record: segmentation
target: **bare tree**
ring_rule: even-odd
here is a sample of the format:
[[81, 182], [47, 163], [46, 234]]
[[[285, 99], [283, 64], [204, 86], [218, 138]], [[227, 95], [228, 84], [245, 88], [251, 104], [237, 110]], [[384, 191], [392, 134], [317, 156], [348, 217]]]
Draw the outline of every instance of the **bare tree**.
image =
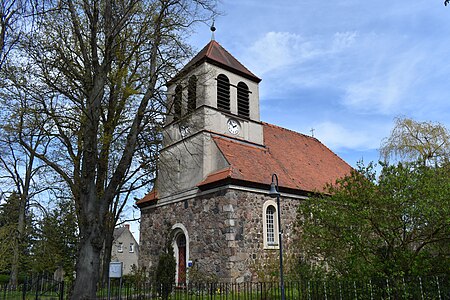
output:
[[33, 1], [27, 0], [0, 0], [0, 69], [1, 71], [7, 59], [8, 55], [19, 41], [20, 39], [20, 31], [25, 22], [25, 18], [28, 16], [32, 16], [33, 10]]
[[165, 82], [175, 74], [177, 67], [192, 53], [183, 40], [195, 22], [209, 19], [214, 9], [209, 0], [151, 0], [145, 1], [131, 0], [111, 1], [65, 0], [45, 3], [46, 9], [35, 14], [36, 28], [32, 31], [24, 29], [21, 36], [20, 48], [16, 53], [22, 57], [14, 62], [16, 73], [8, 79], [10, 83], [20, 89], [32, 99], [32, 110], [25, 111], [37, 118], [36, 124], [45, 132], [47, 139], [36, 148], [29, 143], [25, 128], [19, 128], [21, 145], [52, 169], [65, 181], [74, 198], [79, 225], [80, 241], [76, 270], [77, 274], [72, 299], [94, 299], [100, 274], [100, 255], [114, 202], [125, 191], [133, 190], [145, 183], [143, 169], [148, 162], [143, 159], [154, 159], [155, 144], [145, 130], [159, 130], [166, 110], [163, 99]]
[[[23, 114], [27, 110], [26, 97], [20, 94], [16, 94], [21, 104], [17, 107], [10, 107], [7, 95], [3, 95], [2, 108], [2, 121], [0, 125], [0, 183], [5, 192], [10, 195], [15, 194], [17, 198], [18, 204], [17, 220], [14, 221], [15, 227], [11, 234], [11, 244], [12, 259], [10, 262], [11, 273], [10, 274], [10, 285], [16, 286], [18, 282], [18, 277], [20, 261], [21, 245], [21, 241], [25, 238], [26, 216], [26, 212], [31, 200], [48, 188], [39, 177], [42, 173], [45, 167], [37, 159], [33, 152], [37, 149], [46, 138], [42, 129], [29, 123], [29, 119]], [[19, 135], [26, 136], [26, 142], [29, 148], [33, 151], [29, 151], [19, 143]], [[26, 132], [18, 132], [17, 127], [26, 130]], [[16, 90], [8, 89], [9, 93], [13, 95]], [[37, 119], [32, 118], [33, 122]]]

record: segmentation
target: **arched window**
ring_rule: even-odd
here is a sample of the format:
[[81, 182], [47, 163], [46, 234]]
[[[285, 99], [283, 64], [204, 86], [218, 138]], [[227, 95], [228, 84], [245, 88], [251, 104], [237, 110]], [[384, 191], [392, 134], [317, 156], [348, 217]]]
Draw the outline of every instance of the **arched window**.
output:
[[228, 77], [222, 74], [219, 74], [217, 78], [217, 108], [229, 111], [230, 109], [230, 85]]
[[278, 244], [278, 226], [277, 211], [276, 204], [273, 200], [269, 200], [264, 203], [263, 208], [263, 214], [262, 218], [263, 222], [263, 244], [265, 249], [278, 249], [279, 245]]
[[182, 87], [181, 85], [177, 85], [175, 90], [174, 101], [174, 119], [175, 121], [180, 119], [181, 118], [182, 104]]
[[274, 245], [275, 243], [275, 207], [271, 205], [267, 207], [266, 212], [266, 226], [267, 230], [266, 232], [267, 244], [270, 245]]
[[249, 90], [247, 85], [243, 82], [239, 82], [237, 86], [237, 97], [238, 111], [238, 115], [244, 117], [248, 118], [250, 114], [249, 105]]
[[191, 112], [195, 110], [196, 109], [197, 87], [197, 77], [194, 75], [189, 78], [188, 89], [188, 107], [187, 105], [188, 112]]

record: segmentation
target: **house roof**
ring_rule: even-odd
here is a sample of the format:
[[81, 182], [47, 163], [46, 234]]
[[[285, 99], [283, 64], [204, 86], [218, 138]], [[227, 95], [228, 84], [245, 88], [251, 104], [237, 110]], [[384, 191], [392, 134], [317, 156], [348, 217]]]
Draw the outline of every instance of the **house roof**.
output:
[[113, 234], [113, 239], [115, 240], [123, 234], [126, 229], [126, 227], [118, 227], [120, 228], [115, 228]]
[[246, 78], [258, 83], [262, 80], [259, 78], [250, 71], [235, 58], [217, 42], [215, 40], [211, 40], [185, 67], [181, 70], [175, 78], [170, 81], [171, 82], [176, 81], [179, 77], [183, 75], [190, 70], [205, 61], [222, 68], [238, 74]]
[[212, 137], [229, 164], [228, 168], [213, 173], [207, 176], [197, 187], [202, 187], [226, 178], [259, 184], [270, 184], [272, 174], [277, 174], [280, 189], [296, 190], [306, 192], [322, 192], [327, 183], [334, 183], [336, 179], [342, 177], [350, 172], [351, 167], [328, 148], [315, 138], [308, 136], [270, 124], [264, 123], [264, 143], [266, 148], [219, 136]]
[[115, 241], [119, 239], [122, 235], [127, 233], [128, 231], [129, 236], [131, 236], [134, 241], [136, 246], [138, 246], [138, 244], [130, 230], [130, 229], [129, 225], [125, 225], [125, 226], [114, 228], [113, 235], [113, 240]]
[[[213, 185], [218, 185], [225, 180], [232, 180], [242, 183], [261, 185], [270, 185], [272, 174], [277, 174], [280, 190], [288, 190], [295, 193], [322, 192], [327, 183], [334, 183], [336, 179], [350, 173], [352, 167], [315, 138], [263, 122], [264, 146], [260, 146], [243, 141], [216, 135], [212, 138], [228, 163], [226, 168], [213, 172], [197, 185], [201, 189], [206, 189]], [[138, 202], [138, 205], [148, 204], [157, 199], [157, 192], [153, 191]]]

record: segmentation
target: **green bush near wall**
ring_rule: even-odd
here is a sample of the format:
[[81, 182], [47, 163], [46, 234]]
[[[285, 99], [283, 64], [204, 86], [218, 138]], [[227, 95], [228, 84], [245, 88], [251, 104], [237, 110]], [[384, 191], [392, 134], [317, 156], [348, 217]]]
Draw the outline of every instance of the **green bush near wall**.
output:
[[[0, 285], [4, 285], [8, 284], [10, 279], [10, 275], [8, 274], [0, 274]], [[18, 279], [18, 283], [21, 284], [25, 282], [26, 280], [26, 275], [23, 275], [19, 274]]]
[[0, 283], [1, 285], [6, 284], [10, 281], [9, 280], [10, 276], [5, 274], [0, 274]]

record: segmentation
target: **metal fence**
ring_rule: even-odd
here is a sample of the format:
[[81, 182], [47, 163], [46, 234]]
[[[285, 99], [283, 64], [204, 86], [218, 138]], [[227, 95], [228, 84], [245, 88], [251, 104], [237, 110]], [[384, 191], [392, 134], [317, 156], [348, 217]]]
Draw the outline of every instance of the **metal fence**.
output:
[[[332, 300], [356, 299], [423, 300], [439, 300], [450, 299], [450, 285], [448, 276], [425, 277], [357, 280], [328, 279], [320, 280], [304, 280], [285, 282], [285, 295], [287, 300], [313, 300], [317, 299]], [[99, 287], [96, 299], [146, 299], [179, 300], [272, 300], [281, 299], [281, 291], [279, 283], [269, 282], [221, 283], [199, 283], [166, 287], [147, 282], [123, 282], [116, 280], [111, 282], [110, 286]], [[0, 299], [67, 299], [68, 297], [64, 284], [41, 278], [26, 282], [13, 289], [6, 286], [1, 286], [2, 292]]]
[[[450, 285], [448, 276], [435, 276], [431, 277], [420, 277], [408, 278], [404, 277], [387, 279], [347, 280], [342, 279], [306, 280], [285, 282], [285, 295], [287, 300], [308, 300], [323, 299], [327, 300], [362, 299], [368, 299], [373, 300], [377, 299], [390, 300], [404, 299], [413, 300], [439, 300], [450, 299]], [[216, 283], [194, 283], [169, 287], [158, 286], [148, 282], [139, 284], [133, 283], [126, 283], [119, 285], [119, 280], [111, 283], [110, 299], [148, 299], [193, 300], [270, 300], [281, 299], [281, 291], [279, 283], [275, 282]], [[104, 288], [99, 290], [99, 298], [108, 299], [108, 290]]]
[[42, 299], [63, 300], [66, 296], [64, 286], [65, 288], [65, 283], [62, 281], [58, 281], [54, 280], [50, 277], [42, 276], [32, 276], [34, 277], [29, 277], [24, 280], [17, 286], [13, 286], [6, 284], [0, 285], [1, 292], [0, 299], [37, 299]]

